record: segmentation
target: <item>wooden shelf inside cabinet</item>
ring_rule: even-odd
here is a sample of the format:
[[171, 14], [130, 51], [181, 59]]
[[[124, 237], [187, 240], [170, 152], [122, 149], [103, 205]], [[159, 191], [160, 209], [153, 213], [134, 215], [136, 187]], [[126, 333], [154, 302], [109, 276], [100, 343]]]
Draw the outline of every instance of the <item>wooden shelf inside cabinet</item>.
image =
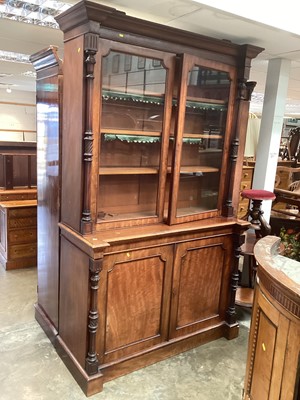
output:
[[[124, 136], [128, 136], [132, 137], [136, 136], [155, 137], [160, 137], [162, 132], [158, 131], [148, 131], [134, 130], [136, 131], [122, 129], [104, 128], [102, 130], [101, 128], [101, 133], [105, 135], [113, 135], [117, 136], [119, 135]], [[204, 139], [222, 139], [223, 135], [219, 134], [199, 133], [183, 133], [183, 140]], [[174, 140], [174, 134], [170, 134], [170, 140]]]
[[[164, 104], [164, 96], [156, 93], [150, 94], [152, 93], [142, 94], [141, 92], [131, 93], [127, 93], [115, 91], [102, 90], [102, 96], [104, 101], [119, 101], [138, 102], [150, 104]], [[227, 102], [223, 100], [213, 99], [208, 98], [188, 97], [185, 105], [189, 108], [195, 108], [215, 110], [223, 110], [227, 109]], [[177, 107], [177, 99], [173, 98], [172, 103]]]
[[219, 100], [200, 97], [188, 97], [186, 100], [186, 105], [187, 107], [200, 108], [205, 109], [206, 108], [210, 110], [216, 110], [220, 111], [227, 110], [227, 102], [223, 100]]
[[180, 169], [180, 173], [209, 173], [218, 172], [219, 170], [218, 168], [206, 166], [185, 166], [187, 167], [183, 167]]
[[[147, 175], [158, 174], [159, 169], [154, 167], [100, 167], [99, 171], [99, 175]], [[209, 173], [218, 172], [219, 170], [218, 168], [206, 166], [187, 166], [180, 169], [180, 173]], [[167, 171], [168, 173], [172, 172], [170, 166]]]
[[161, 132], [157, 131], [147, 131], [137, 130], [131, 131], [133, 130], [118, 129], [108, 128], [105, 128], [101, 129], [102, 134], [116, 135], [133, 136], [150, 136], [159, 137], [161, 136]]
[[101, 167], [99, 170], [99, 175], [148, 175], [157, 174], [158, 172], [158, 168], [146, 167]]
[[223, 137], [222, 135], [218, 134], [211, 134], [207, 133], [207, 134], [198, 133], [194, 134], [184, 133], [183, 136], [184, 140], [187, 139], [222, 139]]

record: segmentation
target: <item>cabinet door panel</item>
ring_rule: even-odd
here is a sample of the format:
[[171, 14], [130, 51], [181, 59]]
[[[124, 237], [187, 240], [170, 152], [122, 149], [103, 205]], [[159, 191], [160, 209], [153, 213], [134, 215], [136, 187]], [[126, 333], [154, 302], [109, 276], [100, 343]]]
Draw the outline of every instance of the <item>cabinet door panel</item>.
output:
[[180, 222], [189, 221], [220, 215], [223, 202], [224, 190], [223, 184], [227, 153], [231, 114], [231, 109], [234, 99], [234, 69], [222, 64], [183, 55], [181, 60], [182, 64], [178, 97], [177, 101], [175, 143], [176, 152], [174, 156], [174, 178], [171, 186], [172, 194], [172, 201], [170, 205], [169, 219], [172, 224]]
[[220, 238], [205, 239], [177, 245], [174, 265], [173, 294], [171, 309], [171, 337], [176, 337], [194, 332], [220, 322], [225, 319], [225, 312], [228, 305], [230, 274], [230, 257], [232, 246], [230, 237]]
[[171, 271], [172, 265], [172, 248], [168, 247], [157, 248], [130, 252], [108, 256], [104, 263], [104, 273], [105, 279], [102, 283], [100, 299], [105, 299], [105, 304], [101, 303], [100, 308], [105, 315], [105, 337], [101, 338], [103, 341], [104, 362], [108, 362], [140, 351], [166, 340], [167, 335], [169, 312]]

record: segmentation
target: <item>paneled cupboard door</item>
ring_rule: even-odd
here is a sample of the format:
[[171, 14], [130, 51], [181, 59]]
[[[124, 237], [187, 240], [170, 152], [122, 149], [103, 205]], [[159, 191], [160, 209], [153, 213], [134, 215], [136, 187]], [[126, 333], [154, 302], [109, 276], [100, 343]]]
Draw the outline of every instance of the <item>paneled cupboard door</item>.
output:
[[170, 331], [170, 338], [174, 338], [191, 334], [195, 332], [207, 329], [212, 326], [216, 326], [224, 321], [228, 305], [231, 264], [232, 242], [230, 236], [221, 236], [219, 237], [207, 238], [184, 243], [177, 244], [175, 252], [171, 308]]
[[101, 45], [106, 44], [108, 48], [105, 52], [102, 45], [101, 74], [101, 102], [99, 160], [99, 182], [97, 208], [97, 216], [98, 222], [131, 225], [150, 222], [162, 221], [167, 170], [165, 161], [168, 156], [168, 139], [171, 117], [171, 92], [172, 88], [174, 56], [133, 46], [127, 46], [120, 44], [112, 44], [111, 48], [108, 43], [104, 40]]
[[170, 304], [170, 291], [172, 274], [173, 252], [172, 246], [161, 246], [159, 247], [129, 251], [109, 255], [104, 258], [102, 276], [99, 289], [99, 304], [100, 326], [104, 328], [98, 333], [98, 350], [103, 363], [108, 363], [143, 351], [161, 343], [167, 341]]
[[175, 100], [176, 113], [174, 157], [173, 164], [173, 176], [171, 195], [169, 223], [189, 221], [220, 215], [224, 194], [224, 177], [221, 172], [226, 170], [227, 157], [228, 152], [224, 151], [228, 146], [230, 126], [227, 121], [232, 120], [228, 117], [232, 111], [234, 87], [234, 68], [220, 63], [200, 60], [192, 56], [184, 55], [180, 57], [181, 65], [179, 88], [178, 96]]

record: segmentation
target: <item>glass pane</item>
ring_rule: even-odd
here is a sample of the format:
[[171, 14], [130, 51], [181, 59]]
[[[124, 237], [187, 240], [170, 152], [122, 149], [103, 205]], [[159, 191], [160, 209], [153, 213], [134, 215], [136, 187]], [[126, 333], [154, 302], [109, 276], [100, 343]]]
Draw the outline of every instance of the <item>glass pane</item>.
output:
[[103, 58], [102, 93], [102, 111], [101, 124], [103, 129], [126, 129], [138, 131], [162, 131], [162, 125], [166, 75], [166, 71], [160, 60], [122, 53], [110, 52], [107, 56]]
[[111, 52], [103, 58], [101, 134], [98, 206], [98, 219], [104, 221], [110, 221], [157, 216], [157, 197], [158, 193], [161, 138], [163, 120], [166, 72], [160, 60], [122, 53]]
[[177, 216], [179, 216], [207, 211], [217, 209], [218, 203], [220, 176], [220, 172], [222, 161], [222, 155], [226, 125], [228, 98], [229, 100], [230, 82], [228, 73], [201, 67], [196, 65], [189, 74], [188, 81], [187, 96], [183, 137], [182, 153], [177, 211]]
[[114, 220], [148, 217], [156, 215], [156, 207], [158, 187], [159, 158], [161, 141], [159, 136], [118, 135], [114, 134], [102, 134], [101, 140], [99, 182], [98, 215], [98, 219], [107, 221]]

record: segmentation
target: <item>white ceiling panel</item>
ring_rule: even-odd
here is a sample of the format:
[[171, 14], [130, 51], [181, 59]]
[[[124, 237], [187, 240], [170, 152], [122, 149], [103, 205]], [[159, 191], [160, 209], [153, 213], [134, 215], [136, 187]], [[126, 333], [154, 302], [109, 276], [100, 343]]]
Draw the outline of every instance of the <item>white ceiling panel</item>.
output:
[[[265, 48], [265, 51], [253, 60], [250, 79], [257, 81], [255, 91], [262, 95], [264, 91], [268, 64], [268, 60], [274, 58], [283, 58], [291, 60], [291, 69], [288, 94], [289, 100], [295, 103], [300, 102], [300, 36], [246, 19], [190, 0], [150, 0], [146, 1], [136, 0], [112, 0], [108, 1], [96, 1], [102, 4], [116, 8], [136, 17], [144, 18], [171, 26], [221, 39], [230, 40], [235, 43], [242, 44], [248, 43]], [[62, 31], [19, 22], [0, 19], [0, 50], [17, 52], [30, 55], [50, 45], [55, 45], [59, 47], [61, 57], [62, 51], [63, 36]], [[30, 65], [11, 63], [0, 61], [0, 90], [5, 90], [5, 86], [9, 81], [17, 86], [18, 90], [35, 91], [35, 83], [33, 78], [22, 75], [27, 70], [34, 70]], [[69, 3], [77, 3], [77, 0], [70, 0]], [[12, 76], [4, 76], [10, 72]]]

